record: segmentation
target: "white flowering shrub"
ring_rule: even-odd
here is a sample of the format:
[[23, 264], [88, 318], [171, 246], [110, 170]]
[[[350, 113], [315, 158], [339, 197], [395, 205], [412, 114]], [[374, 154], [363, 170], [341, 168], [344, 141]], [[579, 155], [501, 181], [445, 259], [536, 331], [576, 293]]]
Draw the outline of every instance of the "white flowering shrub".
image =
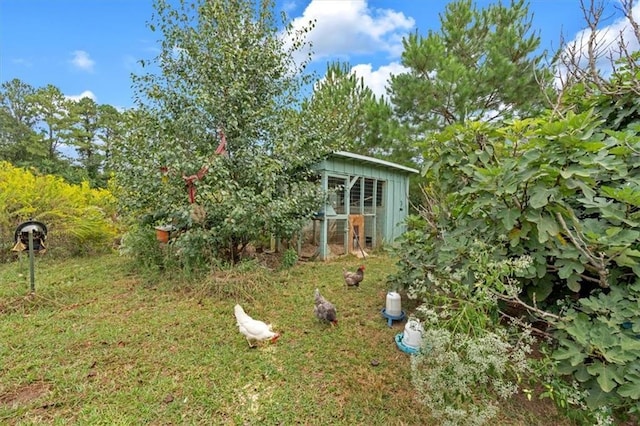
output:
[[412, 380], [420, 399], [430, 410], [434, 419], [443, 425], [484, 425], [499, 413], [498, 400], [508, 398], [518, 391], [518, 378], [529, 372], [527, 356], [531, 351], [532, 337], [528, 331], [524, 331], [515, 343], [511, 343], [508, 335], [505, 329], [498, 329], [494, 332], [487, 332], [481, 336], [473, 336], [466, 333], [452, 332], [444, 328], [428, 328], [423, 335], [423, 347], [420, 353], [412, 357]]
[[[612, 424], [608, 407], [591, 408], [587, 405], [589, 394], [576, 385], [571, 386], [559, 377], [549, 374], [556, 371], [556, 362], [547, 355], [534, 361], [528, 359], [534, 339], [529, 328], [516, 320], [507, 327], [501, 319], [500, 299], [509, 300], [521, 291], [515, 278], [532, 265], [532, 259], [528, 256], [497, 260], [491, 255], [492, 249], [482, 242], [476, 241], [469, 246], [466, 268], [454, 269], [446, 265], [438, 273], [428, 271], [424, 280], [415, 280], [408, 293], [410, 297], [425, 301], [416, 310], [415, 315], [422, 319], [426, 331], [423, 335], [423, 347], [420, 354], [412, 358], [412, 380], [420, 399], [430, 410], [435, 421], [444, 425], [485, 425], [498, 414], [500, 401], [508, 398], [518, 391], [518, 386], [539, 383], [546, 389], [539, 397], [550, 398], [563, 413], [580, 424], [605, 426]], [[522, 390], [531, 399], [533, 391], [523, 386]], [[521, 382], [526, 377], [529, 383]]]
[[409, 287], [409, 297], [425, 301], [416, 311], [416, 315], [422, 319], [426, 329], [423, 335], [423, 347], [420, 353], [412, 358], [412, 380], [420, 399], [430, 410], [435, 421], [443, 425], [485, 425], [499, 413], [499, 400], [508, 398], [517, 392], [521, 377], [531, 373], [527, 360], [534, 339], [527, 327], [508, 327], [501, 322], [499, 306], [499, 296], [518, 294], [521, 290], [513, 277], [530, 267], [532, 262], [529, 256], [496, 260], [490, 248], [478, 240], [468, 247], [467, 268], [454, 269], [446, 266], [438, 273], [429, 270], [425, 280], [417, 280]]

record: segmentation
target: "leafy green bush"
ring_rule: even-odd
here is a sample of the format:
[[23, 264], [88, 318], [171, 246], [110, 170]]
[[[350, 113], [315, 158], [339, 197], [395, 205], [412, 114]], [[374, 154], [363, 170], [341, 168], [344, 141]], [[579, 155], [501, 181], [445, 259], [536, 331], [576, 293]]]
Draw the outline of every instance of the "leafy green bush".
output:
[[281, 267], [284, 269], [289, 269], [293, 267], [298, 261], [298, 255], [295, 249], [291, 248], [289, 248], [284, 251], [281, 263]]
[[[603, 127], [603, 121], [591, 111], [558, 119], [547, 117], [515, 121], [501, 127], [482, 123], [451, 126], [424, 143], [428, 156], [424, 170], [429, 185], [424, 189], [428, 202], [420, 211], [421, 220], [413, 219], [412, 228], [404, 237], [399, 250], [399, 272], [390, 278], [410, 291], [417, 287], [432, 288], [445, 270], [456, 271], [460, 277], [460, 285], [473, 289], [477, 262], [469, 253], [474, 241], [478, 239], [493, 249], [487, 255], [497, 262], [527, 255], [532, 259], [531, 265], [514, 274], [523, 292], [510, 295], [496, 287], [503, 297], [560, 324], [558, 356], [572, 368], [560, 366], [560, 373], [572, 373], [589, 393], [588, 404], [593, 408], [605, 403], [631, 412], [639, 410], [640, 395], [630, 390], [637, 384], [640, 361], [637, 341], [630, 335], [640, 330], [635, 287], [640, 283], [640, 147], [639, 126], [632, 124], [624, 131], [612, 131]], [[572, 310], [557, 312], [558, 301], [568, 301]]]
[[[547, 398], [553, 401], [559, 411], [568, 418], [580, 425], [591, 426], [611, 426], [615, 424], [610, 407], [606, 406], [591, 408], [587, 405], [586, 400], [590, 394], [575, 380], [569, 381], [557, 376], [549, 376], [549, 370], [545, 369], [542, 373], [542, 377], [535, 377], [535, 380], [541, 380], [544, 390], [539, 397], [541, 399]], [[530, 399], [533, 395], [531, 390], [527, 390], [527, 394]]]
[[628, 286], [613, 286], [608, 294], [601, 293], [580, 300], [577, 306], [569, 308], [564, 316], [564, 321], [557, 324], [559, 330], [557, 334], [559, 349], [552, 355], [559, 361], [558, 370], [561, 374], [571, 374], [589, 391], [586, 397], [588, 407], [597, 407], [608, 405], [627, 408], [631, 413], [640, 411], [640, 363], [638, 359], [640, 352], [640, 281]]
[[160, 272], [164, 267], [169, 258], [163, 250], [164, 246], [161, 245], [156, 236], [155, 230], [150, 227], [135, 226], [134, 225], [124, 234], [119, 249], [121, 255], [126, 256], [132, 260], [139, 271], [143, 272], [147, 276], [154, 275]]
[[111, 249], [119, 232], [116, 220], [115, 200], [110, 191], [101, 189], [91, 189], [87, 183], [79, 185], [68, 184], [63, 179], [50, 175], [37, 175], [26, 169], [17, 168], [6, 162], [0, 162], [0, 260], [9, 260], [14, 238], [14, 231], [19, 224], [30, 219], [37, 220], [47, 225], [48, 232], [46, 242], [49, 255], [62, 256], [69, 256], [96, 253]]
[[[341, 132], [344, 127], [340, 121], [333, 127], [324, 121], [335, 109], [313, 108], [315, 101], [303, 103], [301, 93], [311, 77], [294, 59], [296, 52], [304, 47], [306, 29], [289, 34], [295, 42], [283, 45], [282, 30], [289, 31], [293, 27], [277, 24], [273, 3], [246, 0], [223, 3], [182, 1], [177, 2], [159, 1], [150, 26], [162, 40], [158, 56], [144, 63], [155, 64], [161, 71], [132, 76], [140, 108], [127, 112], [127, 137], [116, 140], [112, 147], [112, 165], [119, 188], [118, 199], [123, 212], [130, 220], [144, 222], [145, 215], [153, 217], [158, 225], [171, 224], [181, 229], [203, 228], [207, 234], [181, 234], [177, 239], [190, 238], [183, 247], [190, 250], [196, 240], [204, 239], [217, 259], [238, 263], [247, 245], [266, 234], [286, 238], [301, 230], [323, 204], [323, 197], [313, 166], [345, 140]], [[174, 45], [179, 45], [189, 56], [175, 56]], [[187, 262], [200, 261], [184, 252]], [[218, 25], [201, 25], [215, 21]]]

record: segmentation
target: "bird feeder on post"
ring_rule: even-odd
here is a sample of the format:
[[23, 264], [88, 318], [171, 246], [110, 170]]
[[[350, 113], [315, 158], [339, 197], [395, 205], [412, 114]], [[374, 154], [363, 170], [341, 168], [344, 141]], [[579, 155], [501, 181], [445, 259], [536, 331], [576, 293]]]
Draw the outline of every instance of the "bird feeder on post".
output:
[[14, 242], [15, 244], [11, 251], [20, 252], [28, 250], [29, 254], [30, 284], [30, 292], [35, 293], [35, 279], [34, 256], [34, 252], [44, 253], [46, 250], [44, 243], [47, 233], [47, 226], [39, 221], [30, 220], [20, 224], [16, 229], [14, 235]]

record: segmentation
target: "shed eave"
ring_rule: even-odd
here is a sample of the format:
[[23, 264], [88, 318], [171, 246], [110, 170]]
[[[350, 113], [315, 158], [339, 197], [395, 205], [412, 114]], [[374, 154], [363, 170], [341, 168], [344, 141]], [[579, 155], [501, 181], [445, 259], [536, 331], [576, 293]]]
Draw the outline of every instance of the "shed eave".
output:
[[334, 151], [332, 155], [351, 159], [359, 161], [367, 162], [399, 170], [410, 173], [419, 173], [419, 171], [415, 169], [408, 167], [395, 163], [375, 158], [353, 153], [344, 151]]

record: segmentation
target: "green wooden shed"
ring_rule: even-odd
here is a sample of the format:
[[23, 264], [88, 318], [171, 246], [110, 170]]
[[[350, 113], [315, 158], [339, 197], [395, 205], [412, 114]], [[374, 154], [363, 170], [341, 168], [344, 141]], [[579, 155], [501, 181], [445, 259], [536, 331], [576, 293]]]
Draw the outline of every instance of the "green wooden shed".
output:
[[328, 193], [328, 201], [323, 210], [315, 218], [305, 234], [305, 246], [310, 247], [316, 256], [325, 261], [328, 257], [352, 253], [359, 256], [367, 256], [367, 250], [375, 248], [384, 243], [391, 243], [406, 230], [405, 219], [408, 213], [409, 189], [409, 179], [417, 170], [394, 163], [366, 156], [342, 151], [338, 151], [331, 154], [314, 168], [319, 172], [322, 189]]

